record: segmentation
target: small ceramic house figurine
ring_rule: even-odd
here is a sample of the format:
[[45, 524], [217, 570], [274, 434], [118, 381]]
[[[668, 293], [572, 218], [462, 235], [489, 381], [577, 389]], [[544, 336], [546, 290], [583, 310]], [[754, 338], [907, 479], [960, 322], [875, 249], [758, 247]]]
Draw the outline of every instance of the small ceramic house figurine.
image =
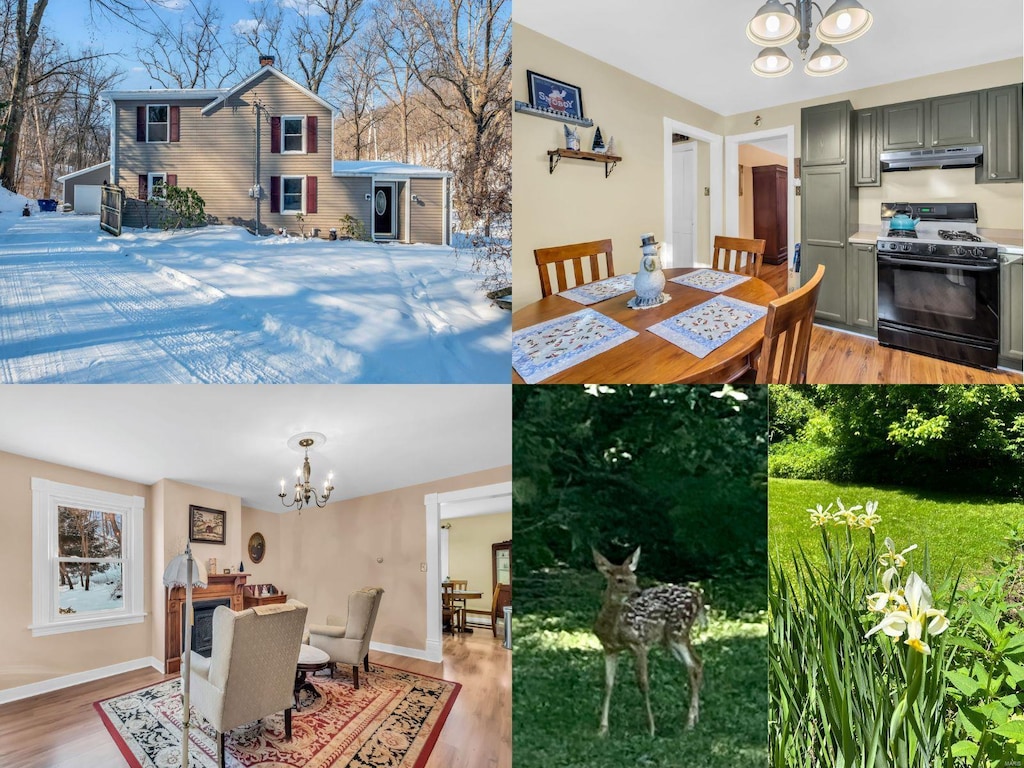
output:
[[570, 129], [568, 125], [563, 124], [566, 144], [566, 149], [576, 151], [578, 151], [580, 147], [580, 142], [578, 130], [577, 128]]
[[595, 153], [605, 153], [606, 149], [604, 141], [599, 127], [597, 127], [593, 140], [592, 151]]
[[628, 306], [635, 309], [643, 309], [658, 306], [669, 300], [669, 295], [663, 292], [666, 282], [657, 252], [660, 245], [655, 241], [654, 233], [644, 233], [642, 237], [642, 257], [634, 285], [636, 296], [626, 302]]

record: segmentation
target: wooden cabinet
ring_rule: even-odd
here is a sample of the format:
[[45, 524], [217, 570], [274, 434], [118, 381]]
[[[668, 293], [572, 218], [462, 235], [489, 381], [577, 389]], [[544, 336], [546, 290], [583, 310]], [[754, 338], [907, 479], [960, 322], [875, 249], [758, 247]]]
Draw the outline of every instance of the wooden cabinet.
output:
[[801, 268], [802, 284], [813, 277], [819, 265], [824, 265], [826, 270], [820, 286], [815, 318], [836, 325], [845, 325], [848, 317], [846, 278], [846, 250], [827, 246], [801, 245]]
[[858, 331], [875, 333], [877, 322], [877, 274], [875, 246], [866, 244], [850, 244], [846, 267], [847, 325]]
[[882, 150], [886, 151], [924, 148], [926, 139], [926, 103], [922, 100], [897, 104], [882, 107]]
[[788, 218], [787, 213], [788, 169], [781, 165], [754, 166], [752, 170], [753, 182], [753, 226], [754, 238], [765, 239], [764, 262], [775, 265], [785, 263], [788, 258]]
[[492, 544], [492, 591], [495, 586], [499, 584], [511, 584], [511, 551], [512, 543], [511, 540]]
[[819, 166], [843, 164], [847, 163], [852, 108], [849, 100], [801, 109], [801, 136], [802, 168]]
[[287, 602], [288, 596], [282, 593], [272, 595], [254, 596], [247, 594], [243, 595], [243, 607], [246, 609], [254, 607], [276, 604], [282, 604]]
[[1000, 275], [1000, 350], [999, 361], [1001, 365], [1021, 370], [1024, 365], [1024, 263], [1018, 255], [1015, 263], [1002, 263]]
[[981, 143], [979, 92], [972, 92], [940, 97], [928, 100], [928, 125], [929, 147], [939, 147]]
[[802, 217], [802, 241], [804, 245], [817, 245], [845, 249], [849, 235], [848, 226], [849, 193], [848, 170], [847, 166], [828, 166], [805, 169], [802, 175], [801, 213]]
[[856, 187], [881, 186], [881, 181], [879, 155], [881, 111], [879, 107], [857, 111], [854, 115], [854, 172], [853, 180]]
[[981, 165], [976, 168], [976, 183], [999, 183], [1022, 181], [1021, 156], [1021, 120], [1022, 84], [1016, 84], [983, 91], [981, 98], [981, 131], [984, 142], [984, 153]]

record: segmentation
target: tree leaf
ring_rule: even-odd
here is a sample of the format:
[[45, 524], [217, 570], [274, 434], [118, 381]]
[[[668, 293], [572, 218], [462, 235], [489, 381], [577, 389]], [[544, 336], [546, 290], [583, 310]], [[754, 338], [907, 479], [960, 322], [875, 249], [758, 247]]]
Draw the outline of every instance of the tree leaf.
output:
[[962, 740], [952, 745], [950, 752], [950, 755], [954, 757], [970, 757], [976, 755], [978, 750], [978, 744], [969, 740]]
[[992, 732], [1020, 743], [1024, 743], [1024, 720], [1010, 720], [992, 729]]
[[973, 678], [960, 672], [949, 670], [946, 673], [946, 679], [967, 697], [972, 697], [979, 691], [982, 686]]

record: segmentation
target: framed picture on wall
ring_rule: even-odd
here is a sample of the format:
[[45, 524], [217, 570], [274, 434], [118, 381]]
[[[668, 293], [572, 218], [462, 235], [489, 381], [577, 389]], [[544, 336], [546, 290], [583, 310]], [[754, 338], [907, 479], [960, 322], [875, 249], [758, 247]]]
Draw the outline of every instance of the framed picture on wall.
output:
[[226, 512], [195, 505], [189, 505], [189, 540], [193, 542], [219, 544], [225, 544], [225, 530]]
[[531, 105], [536, 108], [545, 109], [571, 117], [583, 119], [582, 100], [580, 88], [564, 82], [527, 70], [529, 100]]

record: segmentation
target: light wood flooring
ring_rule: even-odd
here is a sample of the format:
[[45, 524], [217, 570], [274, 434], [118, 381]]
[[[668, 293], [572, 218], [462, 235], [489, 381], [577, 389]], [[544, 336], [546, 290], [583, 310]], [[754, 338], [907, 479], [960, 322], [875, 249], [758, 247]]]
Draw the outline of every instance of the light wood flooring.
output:
[[[425, 768], [511, 768], [511, 655], [488, 630], [443, 639], [444, 662], [436, 664], [390, 654], [371, 652], [371, 662], [458, 682], [463, 685]], [[168, 678], [149, 668], [0, 706], [0, 766], [7, 768], [73, 768], [125, 766], [125, 761], [93, 707], [93, 702], [153, 684]]]
[[[1019, 384], [1024, 383], [1024, 375], [1003, 370], [989, 371], [882, 346], [874, 339], [816, 325], [812, 331], [807, 383], [827, 384]], [[788, 273], [786, 265], [766, 265], [762, 267], [761, 278], [767, 282], [782, 296], [787, 292]]]

